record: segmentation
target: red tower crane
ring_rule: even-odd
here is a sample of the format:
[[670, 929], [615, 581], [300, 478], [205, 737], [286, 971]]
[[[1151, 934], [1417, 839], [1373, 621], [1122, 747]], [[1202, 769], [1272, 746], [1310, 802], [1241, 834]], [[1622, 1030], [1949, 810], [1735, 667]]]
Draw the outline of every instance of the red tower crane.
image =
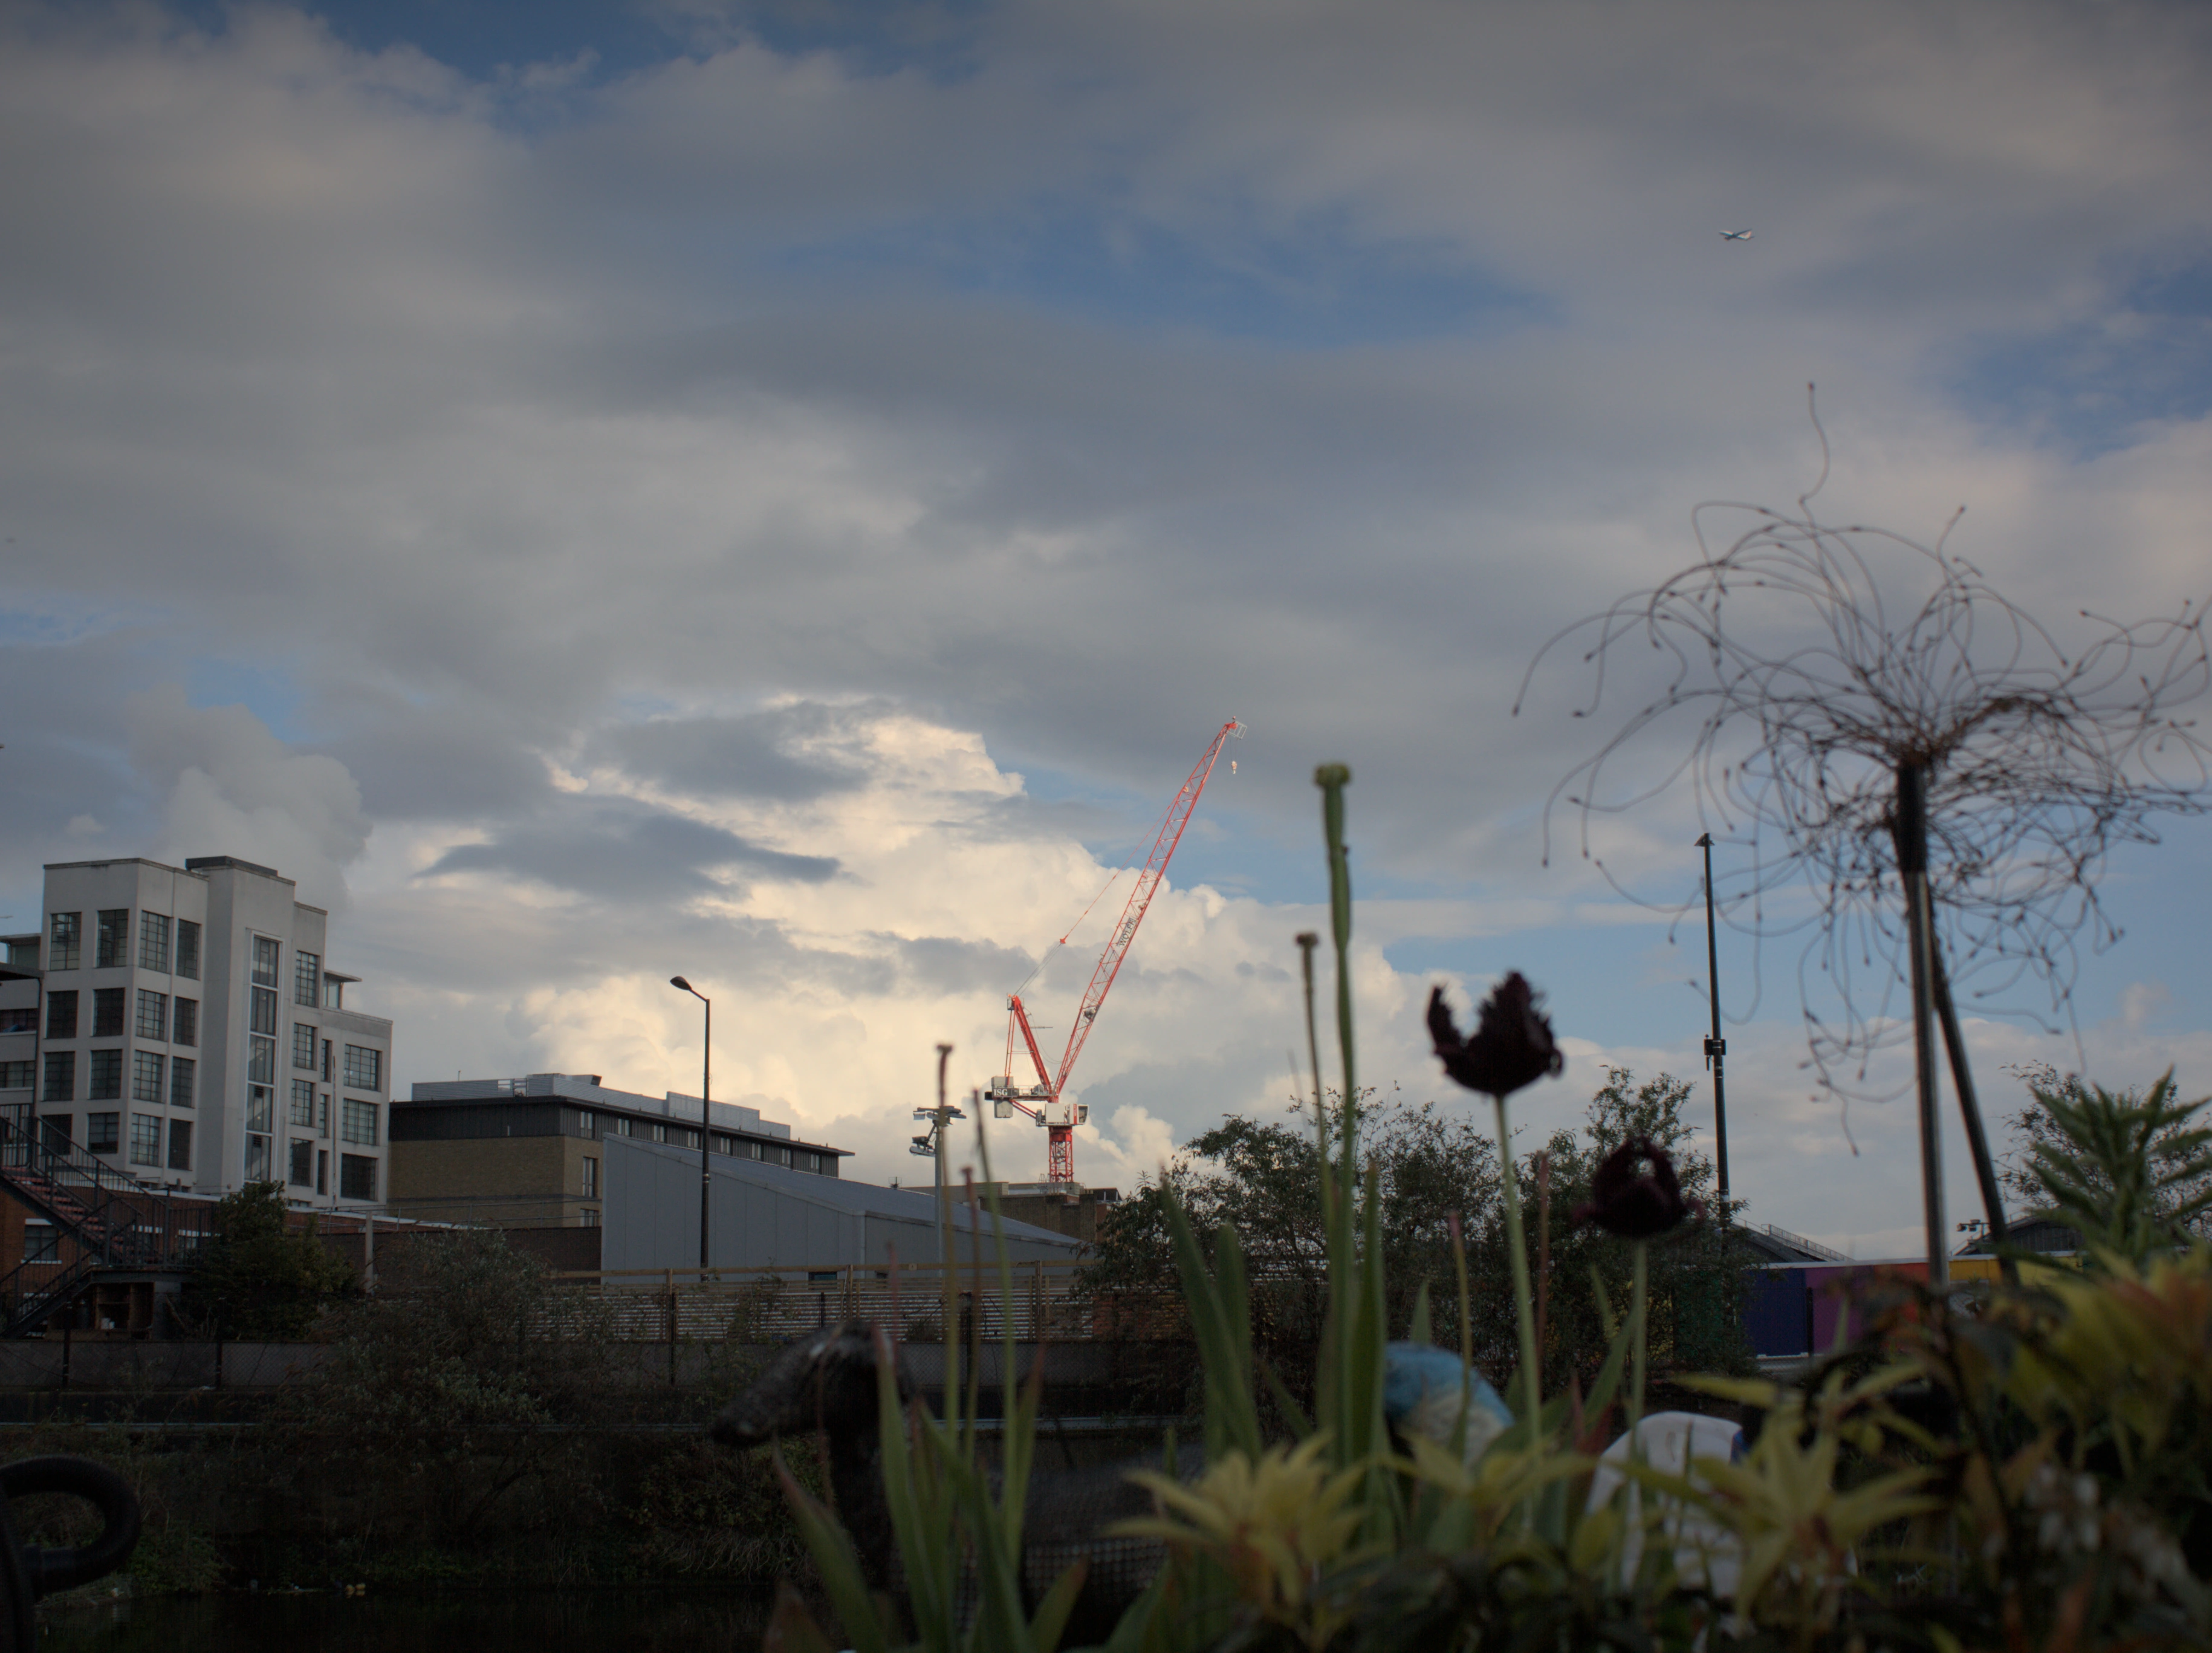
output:
[[[1055, 1182], [1073, 1182], [1073, 1128], [1086, 1119], [1088, 1111], [1062, 1099], [1067, 1080], [1227, 739], [1243, 734], [1243, 726], [1232, 718], [1216, 734], [1171, 803], [1156, 836], [1149, 857], [1094, 968], [1056, 1073], [1048, 1071], [1018, 992], [1010, 997], [1006, 1071], [992, 1079], [988, 1093], [998, 1118], [1019, 1111], [1048, 1131], [1048, 1179]], [[1024, 1090], [1015, 1083], [1018, 1042], [1034, 1067], [1038, 1084]]]

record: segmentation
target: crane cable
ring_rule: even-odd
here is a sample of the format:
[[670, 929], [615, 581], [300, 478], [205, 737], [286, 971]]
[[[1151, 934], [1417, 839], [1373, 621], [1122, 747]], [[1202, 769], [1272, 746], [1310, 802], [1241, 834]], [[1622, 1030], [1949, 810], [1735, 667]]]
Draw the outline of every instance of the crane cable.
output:
[[[1116, 868], [1102, 888], [1055, 943], [1054, 946], [1065, 946], [1089, 914], [1114, 886], [1123, 872], [1129, 869], [1125, 866]], [[1026, 989], [1048, 962], [1051, 951], [1048, 947], [1041, 955], [1037, 963], [1013, 991], [1017, 996]]]

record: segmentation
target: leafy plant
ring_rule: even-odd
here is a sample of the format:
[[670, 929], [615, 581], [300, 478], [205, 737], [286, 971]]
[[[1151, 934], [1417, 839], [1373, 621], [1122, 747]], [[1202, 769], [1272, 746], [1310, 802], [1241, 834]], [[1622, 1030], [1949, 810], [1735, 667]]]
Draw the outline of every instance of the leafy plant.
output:
[[[2057, 1098], [2040, 1167], [2052, 1198], [2110, 1240], [2088, 1270], [2036, 1268], [2024, 1283], [1952, 1292], [1892, 1279], [1868, 1296], [1860, 1334], [1795, 1384], [1717, 1374], [1694, 1385], [1752, 1415], [1754, 1439], [1734, 1458], [1654, 1461], [1636, 1424], [1654, 1338], [1654, 1267], [1676, 1244], [1725, 1243], [1725, 1222], [1682, 1225], [1704, 1195], [1703, 1171], [1675, 1165], [1680, 1087], [1617, 1073], [1593, 1105], [1588, 1142], [1557, 1139], [1540, 1160], [1536, 1252], [1552, 1252], [1545, 1200], [1571, 1198], [1581, 1222], [1559, 1241], [1595, 1266], [1594, 1324], [1552, 1319], [1543, 1333], [1503, 1090], [1545, 1069], [1550, 1033], [1528, 985], [1511, 977], [1466, 1038], [1438, 1002], [1431, 1030], [1453, 1076], [1498, 1097], [1498, 1146], [1464, 1160], [1497, 1168], [1502, 1352], [1520, 1361], [1498, 1393], [1482, 1381], [1465, 1227], [1447, 1221], [1453, 1301], [1438, 1315], [1427, 1282], [1392, 1281], [1385, 1216], [1407, 1184], [1377, 1146], [1438, 1139], [1431, 1116], [1375, 1108], [1358, 1086], [1349, 1006], [1350, 886], [1342, 840], [1346, 770], [1319, 770], [1331, 879], [1341, 1082], [1314, 1097], [1310, 1145], [1282, 1126], [1231, 1121], [1212, 1133], [1230, 1186], [1178, 1172], [1149, 1190], [1144, 1212], [1172, 1255], [1202, 1375], [1205, 1461], [1139, 1474], [1156, 1507], [1116, 1532], [1165, 1547], [1165, 1567], [1113, 1632], [1109, 1653], [1680, 1653], [1730, 1645], [1742, 1653], [2081, 1653], [2206, 1647], [2212, 1628], [2212, 1248], [2182, 1246], [2208, 1142], [2165, 1084], [2137, 1099], [2085, 1088]], [[911, 1619], [868, 1589], [848, 1538], [823, 1505], [786, 1484], [852, 1648], [1054, 1649], [1083, 1575], [1072, 1567], [1031, 1607], [1022, 1594], [1024, 1503], [1037, 1394], [1009, 1395], [1004, 1479], [981, 1470], [957, 1342], [947, 1342], [946, 1419], [900, 1403], [888, 1335], [877, 1334], [884, 1481]], [[1261, 1356], [1255, 1316], [1279, 1255], [1315, 1288], [1312, 1384], [1303, 1395]], [[784, 1599], [770, 1646], [824, 1653], [833, 1645], [794, 1595]], [[1632, 1424], [1628, 1447], [1596, 1455], [1625, 1385]], [[1577, 1346], [1556, 1388], [1545, 1363], [1552, 1334]], [[1457, 1358], [1428, 1341], [1446, 1315], [1457, 1333]], [[1265, 1253], [1239, 1228], [1279, 1216]], [[1626, 1268], [1626, 1312], [1604, 1279]]]
[[2212, 1207], [2212, 1128], [2197, 1122], [2212, 1099], [2180, 1103], [2171, 1069], [2146, 1091], [2112, 1092], [2071, 1076], [2062, 1078], [2046, 1066], [2027, 1070], [2033, 1104], [2015, 1125], [2023, 1149], [2011, 1178], [2016, 1190], [2039, 1200], [2094, 1249], [2140, 1262], [2154, 1250], [2203, 1239]]
[[[893, 1334], [880, 1325], [874, 1331], [884, 1488], [906, 1598], [903, 1606], [871, 1587], [850, 1537], [829, 1507], [805, 1487], [777, 1454], [778, 1475], [847, 1642], [856, 1653], [880, 1653], [907, 1645], [941, 1653], [981, 1647], [1012, 1653], [1054, 1653], [1085, 1581], [1084, 1564], [1071, 1565], [1050, 1586], [1032, 1612], [1024, 1600], [1024, 1509], [1033, 1455], [1042, 1365], [1017, 1389], [1013, 1328], [1007, 1324], [1001, 1347], [1003, 1443], [998, 1474], [993, 1475], [979, 1448], [980, 1359], [969, 1362], [970, 1383], [963, 1393], [957, 1316], [950, 1311], [954, 1245], [949, 1201], [941, 1201], [940, 1255], [945, 1266], [945, 1417], [933, 1418], [919, 1401], [901, 1401]], [[835, 1646], [794, 1593], [781, 1597], [769, 1644], [800, 1653], [829, 1653]], [[1012, 1267], [995, 1196], [990, 1197], [1001, 1292], [1012, 1298]], [[991, 1180], [988, 1151], [978, 1118], [978, 1147], [987, 1183]]]

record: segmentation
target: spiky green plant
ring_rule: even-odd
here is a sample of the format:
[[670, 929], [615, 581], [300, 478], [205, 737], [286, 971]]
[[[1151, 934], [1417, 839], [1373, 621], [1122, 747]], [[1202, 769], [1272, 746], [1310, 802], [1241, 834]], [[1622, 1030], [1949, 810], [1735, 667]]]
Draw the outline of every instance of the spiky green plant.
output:
[[2025, 1167], [2061, 1221], [2075, 1229], [2093, 1251], [2116, 1255], [2139, 1264], [2154, 1250], [2186, 1244], [2212, 1207], [2212, 1129], [2196, 1122], [2212, 1099], [2179, 1103], [2171, 1068], [2145, 1094], [2116, 1093], [2084, 1083], [2036, 1085], [2032, 1092], [2055, 1131], [2032, 1144]]

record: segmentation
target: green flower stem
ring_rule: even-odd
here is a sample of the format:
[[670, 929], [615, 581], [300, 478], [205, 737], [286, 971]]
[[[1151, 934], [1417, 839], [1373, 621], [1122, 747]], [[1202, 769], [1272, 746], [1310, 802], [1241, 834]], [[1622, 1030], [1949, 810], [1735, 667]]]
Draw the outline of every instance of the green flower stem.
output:
[[1644, 1413], [1648, 1358], [1648, 1241], [1638, 1240], [1633, 1245], [1632, 1318], [1632, 1383], [1628, 1425], [1632, 1438]]
[[1538, 1438], [1541, 1412], [1541, 1373], [1535, 1337], [1530, 1275], [1505, 1098], [1495, 1097], [1505, 1221], [1514, 1286], [1527, 1412], [1531, 1443]]

